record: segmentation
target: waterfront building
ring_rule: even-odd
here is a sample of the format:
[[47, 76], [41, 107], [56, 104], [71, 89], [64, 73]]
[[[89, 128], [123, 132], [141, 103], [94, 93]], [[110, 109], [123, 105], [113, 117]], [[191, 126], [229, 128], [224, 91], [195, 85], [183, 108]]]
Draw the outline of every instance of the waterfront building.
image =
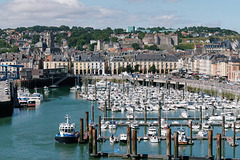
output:
[[150, 67], [155, 66], [155, 73], [152, 74], [167, 74], [174, 70], [178, 70], [177, 69], [178, 58], [177, 57], [173, 55], [161, 54], [138, 54], [140, 55], [128, 56], [117, 56], [113, 57], [110, 61], [110, 66], [111, 74], [119, 74], [120, 72], [119, 68], [124, 67], [126, 68], [129, 64], [134, 70], [135, 66], [137, 66], [138, 64], [139, 68], [138, 69], [140, 73], [148, 74], [149, 72]]
[[69, 60], [67, 59], [69, 58], [67, 58], [62, 55], [50, 55], [46, 57], [43, 63], [43, 69], [50, 69], [65, 68], [69, 68], [70, 64]]
[[239, 58], [236, 58], [229, 60], [228, 65], [228, 80], [231, 81], [236, 82], [240, 81], [240, 66], [239, 68], [240, 64], [240, 60]]
[[107, 66], [107, 64], [104, 58], [100, 54], [84, 55], [78, 55], [75, 57], [74, 58], [74, 74], [76, 75], [80, 74], [80, 75], [84, 74], [85, 75], [89, 74], [100, 75], [104, 74], [106, 70]]

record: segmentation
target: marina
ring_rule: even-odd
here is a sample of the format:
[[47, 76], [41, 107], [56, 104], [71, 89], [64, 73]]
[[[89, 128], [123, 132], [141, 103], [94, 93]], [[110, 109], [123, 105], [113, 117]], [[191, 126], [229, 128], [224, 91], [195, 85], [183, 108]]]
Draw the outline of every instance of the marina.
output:
[[[33, 109], [27, 108], [20, 109], [15, 108], [13, 116], [1, 119], [0, 124], [1, 129], [6, 131], [8, 135], [4, 135], [0, 138], [2, 143], [0, 147], [3, 152], [9, 152], [8, 155], [0, 155], [4, 158], [12, 158], [17, 156], [22, 159], [30, 158], [33, 154], [38, 159], [49, 159], [51, 154], [51, 159], [67, 159], [71, 156], [71, 159], [92, 159], [95, 155], [89, 153], [89, 144], [86, 144], [86, 134], [90, 132], [88, 126], [94, 126], [92, 133], [97, 131], [97, 136], [92, 137], [98, 139], [100, 134], [103, 142], [89, 142], [97, 144], [97, 155], [104, 159], [125, 158], [130, 156], [127, 154], [128, 146], [126, 142], [110, 143], [109, 139], [112, 135], [116, 137], [116, 141], [120, 140], [120, 135], [129, 133], [128, 129], [132, 122], [137, 121], [139, 129], [134, 129], [130, 132], [136, 131], [136, 141], [138, 158], [167, 158], [167, 136], [157, 136], [150, 141], [151, 137], [146, 137], [147, 132], [151, 126], [155, 126], [157, 134], [159, 134], [159, 126], [158, 122], [159, 118], [159, 114], [158, 110], [147, 111], [147, 115], [144, 111], [133, 111], [133, 118], [126, 118], [127, 110], [115, 112], [109, 109], [106, 112], [98, 109], [101, 105], [97, 101], [85, 100], [78, 95], [84, 95], [78, 91], [70, 92], [70, 87], [65, 88], [49, 89], [49, 92], [45, 92], [44, 89], [37, 91], [43, 95], [43, 102], [38, 106]], [[178, 157], [183, 159], [183, 157], [206, 157], [208, 154], [208, 136], [201, 137], [197, 136], [198, 132], [191, 131], [188, 120], [191, 119], [192, 123], [201, 121], [200, 119], [204, 122], [210, 119], [212, 110], [209, 103], [210, 110], [202, 110], [202, 119], [200, 116], [200, 112], [189, 109], [187, 112], [190, 118], [186, 119], [179, 116], [187, 108], [181, 108], [173, 110], [161, 110], [161, 119], [165, 121], [160, 126], [170, 127], [172, 135], [183, 128], [187, 140], [192, 140], [195, 145], [180, 145], [178, 148]], [[71, 144], [62, 144], [55, 141], [54, 137], [58, 131], [58, 124], [63, 121], [63, 117], [67, 114], [71, 115], [71, 122], [76, 123], [76, 130], [80, 132], [79, 143]], [[233, 137], [233, 130], [232, 123], [225, 132], [225, 136], [222, 136], [222, 156], [228, 158], [239, 158], [240, 153], [236, 147], [232, 147], [227, 143], [228, 138]], [[217, 152], [216, 147], [217, 133], [222, 133], [222, 121], [219, 123], [210, 123], [210, 130], [213, 130], [212, 141], [212, 155], [216, 156]], [[116, 121], [116, 129], [109, 129], [102, 127], [108, 121]], [[221, 115], [222, 112], [229, 112], [238, 113], [233, 109], [220, 109], [215, 108], [214, 113]], [[235, 139], [237, 144], [239, 141], [239, 135], [236, 124], [235, 128], [236, 132]], [[171, 152], [173, 157], [174, 136], [171, 136]], [[21, 145], [21, 151], [14, 147], [12, 147], [17, 145]], [[166, 95], [169, 90], [166, 88]], [[114, 84], [117, 88], [119, 84]], [[163, 101], [167, 104], [167, 99]], [[158, 91], [158, 87], [154, 88]], [[162, 96], [158, 98], [162, 100]], [[172, 123], [175, 121], [180, 123]], [[17, 130], [18, 134], [14, 134]], [[88, 88], [89, 92], [92, 89]], [[161, 130], [166, 130], [161, 127]], [[175, 91], [171, 89], [172, 93]], [[94, 94], [90, 96], [95, 97]], [[238, 117], [235, 115], [237, 121]], [[128, 89], [126, 88], [126, 94]], [[208, 119], [206, 116], [208, 113]], [[167, 134], [167, 132], [161, 134]], [[190, 138], [192, 133], [192, 139]], [[25, 151], [27, 148], [28, 152]]]

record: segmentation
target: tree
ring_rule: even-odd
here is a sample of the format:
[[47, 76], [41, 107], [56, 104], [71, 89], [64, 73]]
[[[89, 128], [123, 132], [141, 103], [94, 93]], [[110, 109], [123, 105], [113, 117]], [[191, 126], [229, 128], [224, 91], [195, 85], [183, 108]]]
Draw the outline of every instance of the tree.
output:
[[133, 67], [132, 69], [131, 65], [127, 65], [126, 68], [127, 73], [132, 73], [133, 71]]
[[32, 42], [33, 44], [37, 44], [35, 43], [39, 42], [39, 40], [40, 36], [38, 35], [33, 35]]
[[10, 51], [15, 53], [19, 53], [19, 48], [17, 46], [13, 46], [10, 50]]
[[134, 68], [134, 72], [139, 72], [139, 64], [136, 64]]
[[156, 44], [155, 44], [151, 46], [150, 45], [149, 50], [153, 50], [156, 51], [154, 50], [159, 51], [159, 49]]
[[126, 69], [125, 68], [121, 66], [121, 67], [118, 68], [118, 72], [119, 74], [125, 71]]
[[134, 43], [131, 45], [134, 49], [135, 50], [141, 49], [140, 48], [140, 47], [138, 43]]
[[149, 68], [149, 72], [154, 73], [156, 72], [156, 68], [154, 64]]

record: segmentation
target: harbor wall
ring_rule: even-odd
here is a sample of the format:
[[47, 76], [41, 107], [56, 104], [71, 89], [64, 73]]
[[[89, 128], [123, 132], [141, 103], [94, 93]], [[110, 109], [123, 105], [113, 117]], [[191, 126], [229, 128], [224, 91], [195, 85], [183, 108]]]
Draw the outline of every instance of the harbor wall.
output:
[[[56, 82], [62, 78], [42, 78], [40, 79], [24, 80], [16, 80], [16, 85], [19, 87], [25, 87], [31, 89], [33, 89], [37, 87], [42, 88], [40, 87], [48, 86], [52, 85], [52, 82]], [[68, 77], [67, 79], [63, 81], [59, 84], [57, 85], [60, 86], [74, 86], [75, 84], [76, 77]]]
[[17, 93], [17, 87], [16, 89], [15, 84], [14, 82], [10, 82], [10, 90], [9, 99], [8, 101], [4, 101], [0, 102], [0, 118], [5, 117], [7, 117], [12, 116], [13, 112], [13, 108], [17, 106], [18, 106]]

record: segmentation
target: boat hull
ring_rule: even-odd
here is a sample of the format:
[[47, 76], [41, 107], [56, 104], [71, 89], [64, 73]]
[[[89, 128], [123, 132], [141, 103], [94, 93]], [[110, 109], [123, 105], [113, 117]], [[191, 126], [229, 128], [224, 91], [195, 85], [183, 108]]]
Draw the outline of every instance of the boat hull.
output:
[[60, 143], [78, 143], [78, 141], [79, 135], [75, 135], [71, 136], [70, 135], [66, 136], [62, 136], [59, 134], [58, 133], [55, 137], [55, 140]]

